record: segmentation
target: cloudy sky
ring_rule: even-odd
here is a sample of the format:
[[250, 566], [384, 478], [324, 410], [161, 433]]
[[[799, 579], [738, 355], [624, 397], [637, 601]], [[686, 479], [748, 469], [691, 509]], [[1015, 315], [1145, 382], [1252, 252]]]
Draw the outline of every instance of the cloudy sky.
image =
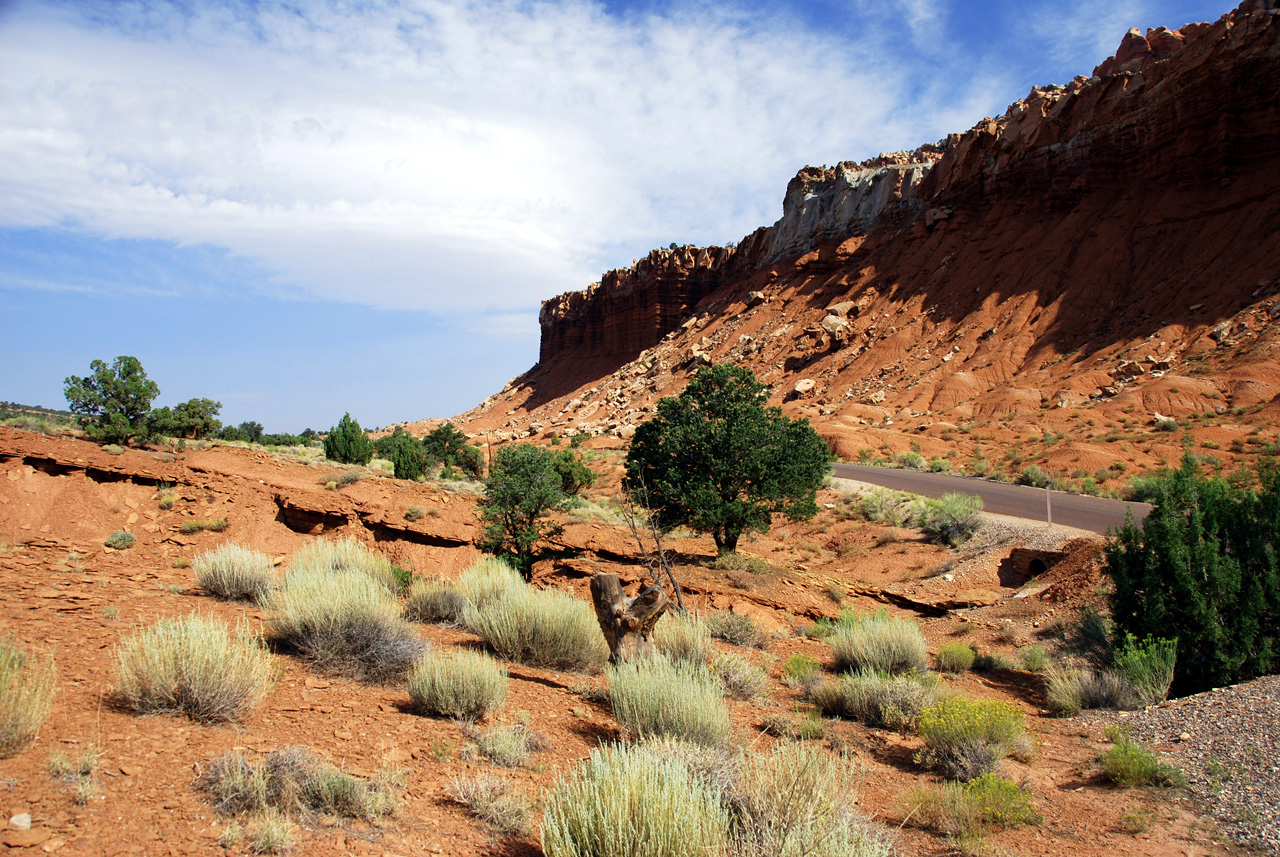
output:
[[224, 423], [255, 419], [274, 432], [329, 427], [348, 410], [366, 426], [462, 412], [537, 361], [539, 303], [673, 241], [700, 245], [730, 242], [779, 217], [786, 182], [800, 167], [858, 159], [935, 140], [999, 112], [1035, 84], [1066, 82], [1111, 54], [1126, 30], [1215, 19], [1230, 6], [1196, 0], [781, 0], [777, 2], [503, 2], [499, 0], [235, 0], [0, 2], [0, 399], [63, 408], [62, 379], [87, 372], [90, 360], [136, 355], [162, 390], [158, 405], [203, 395], [222, 401]]

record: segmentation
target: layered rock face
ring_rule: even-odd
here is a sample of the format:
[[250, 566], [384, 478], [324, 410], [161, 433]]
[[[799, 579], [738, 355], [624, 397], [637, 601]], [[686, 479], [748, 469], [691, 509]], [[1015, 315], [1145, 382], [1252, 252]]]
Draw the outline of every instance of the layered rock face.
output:
[[1006, 111], [936, 145], [863, 163], [803, 169], [788, 186], [782, 219], [745, 237], [737, 248], [657, 250], [627, 270], [609, 272], [598, 285], [545, 302], [541, 363], [464, 419], [523, 435], [539, 426], [621, 432], [651, 412], [656, 397], [678, 389], [700, 363], [729, 360], [751, 367], [785, 400], [830, 423], [888, 426], [916, 419], [953, 422], [1043, 413], [1045, 408], [1102, 408], [1175, 417], [1265, 405], [1280, 393], [1280, 244], [1280, 13], [1275, 0], [1249, 0], [1217, 22], [1126, 35], [1115, 57], [1064, 86], [1037, 87]]

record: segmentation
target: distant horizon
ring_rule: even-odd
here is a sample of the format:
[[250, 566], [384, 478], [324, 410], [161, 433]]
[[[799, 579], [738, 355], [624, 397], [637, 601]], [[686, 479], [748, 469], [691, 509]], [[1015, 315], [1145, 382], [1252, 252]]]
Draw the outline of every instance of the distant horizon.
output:
[[998, 114], [1036, 85], [1066, 83], [1111, 56], [1126, 31], [1215, 20], [1234, 7], [1199, 0], [1057, 3], [960, 0], [793, 0], [760, 8], [745, 2], [566, 2], [535, 5], [417, 0], [370, 2], [353, 11], [326, 1], [305, 6], [230, 0], [191, 7], [165, 3], [19, 2], [0, 11], [0, 295], [8, 324], [0, 352], [0, 399], [60, 410], [64, 377], [87, 374], [91, 360], [135, 355], [161, 389], [158, 406], [202, 396], [222, 402], [223, 424], [257, 421], [273, 434], [328, 429], [348, 411], [366, 427], [454, 416], [476, 405], [537, 362], [539, 304], [669, 244], [727, 245], [778, 219], [787, 182], [801, 167], [859, 160], [930, 143]]

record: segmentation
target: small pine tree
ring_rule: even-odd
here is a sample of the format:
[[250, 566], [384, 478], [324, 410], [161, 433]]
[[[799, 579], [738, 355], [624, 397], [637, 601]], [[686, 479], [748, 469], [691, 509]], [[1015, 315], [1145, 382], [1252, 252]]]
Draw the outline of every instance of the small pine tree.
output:
[[346, 413], [337, 426], [330, 429], [324, 440], [325, 457], [332, 461], [351, 464], [367, 465], [373, 456], [374, 449], [372, 443], [357, 421], [351, 418], [350, 414]]
[[1154, 507], [1140, 530], [1130, 518], [1106, 549], [1107, 570], [1116, 584], [1111, 600], [1117, 644], [1131, 638], [1177, 640], [1177, 657], [1172, 692], [1180, 696], [1280, 671], [1280, 467], [1264, 463], [1256, 475], [1244, 474], [1234, 480], [1202, 477], [1194, 460], [1188, 456], [1179, 470], [1155, 480]]

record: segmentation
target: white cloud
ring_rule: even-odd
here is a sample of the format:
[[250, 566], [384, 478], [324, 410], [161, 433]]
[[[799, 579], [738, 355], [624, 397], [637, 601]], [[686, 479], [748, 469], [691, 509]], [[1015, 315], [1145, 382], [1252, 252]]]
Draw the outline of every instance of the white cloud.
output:
[[[278, 273], [269, 290], [375, 305], [462, 313], [527, 308], [669, 240], [723, 243], [777, 218], [785, 182], [801, 165], [833, 162], [933, 140], [990, 110], [991, 77], [976, 69], [932, 83], [933, 103], [909, 98], [915, 72], [873, 39], [853, 40], [803, 30], [792, 22], [700, 7], [661, 16], [614, 18], [588, 2], [389, 2], [368, 4], [200, 5], [189, 15], [164, 4], [111, 5], [109, 20], [87, 21], [77, 11], [21, 6], [0, 27], [0, 227], [70, 226], [99, 235], [216, 245]], [[941, 14], [935, 0], [904, 0], [913, 31], [925, 32]]]

